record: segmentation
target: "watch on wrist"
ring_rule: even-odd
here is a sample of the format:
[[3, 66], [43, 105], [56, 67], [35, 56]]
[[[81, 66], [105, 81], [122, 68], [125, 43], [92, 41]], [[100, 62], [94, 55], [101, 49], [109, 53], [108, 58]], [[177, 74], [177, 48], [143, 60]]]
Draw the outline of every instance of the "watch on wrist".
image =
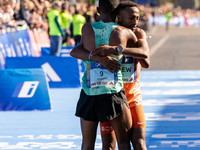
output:
[[118, 53], [118, 54], [122, 54], [122, 53], [124, 49], [120, 44], [116, 49], [117, 49]]

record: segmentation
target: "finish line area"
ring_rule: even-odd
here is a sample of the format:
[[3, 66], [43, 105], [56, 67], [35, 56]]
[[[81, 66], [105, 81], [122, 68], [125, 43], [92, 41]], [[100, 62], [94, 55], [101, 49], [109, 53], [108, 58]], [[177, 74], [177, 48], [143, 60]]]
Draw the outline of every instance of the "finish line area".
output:
[[[148, 150], [200, 150], [200, 70], [168, 71], [147, 71], [141, 70], [141, 88], [143, 96], [143, 105], [145, 113], [146, 123], [146, 142]], [[50, 88], [49, 92], [51, 99], [52, 110], [48, 111], [0, 111], [0, 149], [11, 149], [15, 150], [32, 149], [36, 150], [41, 149], [49, 149], [53, 150], [66, 149], [74, 150], [81, 149], [81, 134], [79, 118], [74, 115], [77, 102], [81, 88]], [[95, 150], [100, 150], [102, 148], [100, 132], [98, 127]]]

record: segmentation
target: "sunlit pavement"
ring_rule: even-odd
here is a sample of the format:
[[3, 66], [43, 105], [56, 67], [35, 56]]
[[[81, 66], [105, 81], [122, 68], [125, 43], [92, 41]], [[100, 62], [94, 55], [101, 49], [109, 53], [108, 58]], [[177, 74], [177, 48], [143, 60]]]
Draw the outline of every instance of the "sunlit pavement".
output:
[[[173, 149], [178, 150], [200, 150], [200, 91], [200, 71], [196, 70], [185, 70], [183, 71], [142, 71], [141, 76], [141, 87], [143, 95], [143, 103], [145, 114], [147, 127], [146, 130], [146, 143], [148, 149], [157, 150], [169, 150]], [[81, 134], [79, 120], [74, 114], [77, 100], [79, 96], [80, 88], [58, 88], [54, 89], [50, 89], [50, 93], [52, 104], [52, 111], [24, 111], [0, 112], [0, 116], [1, 120], [0, 125], [0, 149], [11, 149], [15, 150], [20, 149], [32, 149], [36, 150], [41, 149], [49, 149], [53, 150], [64, 149], [68, 149], [73, 150], [80, 149], [81, 143]], [[95, 149], [102, 149], [100, 134], [98, 128], [98, 134]]]

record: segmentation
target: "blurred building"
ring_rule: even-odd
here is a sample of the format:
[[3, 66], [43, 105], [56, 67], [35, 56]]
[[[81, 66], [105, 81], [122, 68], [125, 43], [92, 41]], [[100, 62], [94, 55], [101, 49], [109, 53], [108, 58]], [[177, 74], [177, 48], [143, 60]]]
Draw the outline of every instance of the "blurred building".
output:
[[151, 5], [152, 6], [156, 6], [156, 0], [133, 0], [133, 2], [136, 2], [138, 4], [147, 4], [147, 3]]
[[200, 8], [200, 0], [132, 0], [135, 2], [139, 4], [147, 4], [147, 3], [151, 5], [151, 6], [155, 6], [166, 5], [166, 3], [173, 3], [174, 5], [174, 7], [181, 6], [181, 8], [186, 9], [188, 8], [195, 9], [193, 8], [198, 9]]
[[174, 0], [175, 8], [176, 6], [180, 6], [183, 8], [181, 9], [194, 8], [194, 2], [195, 4], [194, 0]]

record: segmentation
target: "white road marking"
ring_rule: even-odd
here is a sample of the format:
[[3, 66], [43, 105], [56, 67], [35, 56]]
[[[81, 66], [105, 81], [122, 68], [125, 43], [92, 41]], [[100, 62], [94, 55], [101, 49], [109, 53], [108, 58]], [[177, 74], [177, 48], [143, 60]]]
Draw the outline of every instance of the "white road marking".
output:
[[169, 35], [165, 35], [162, 39], [157, 42], [151, 49], [150, 47], [150, 55], [152, 56], [164, 43], [168, 40], [170, 36]]

